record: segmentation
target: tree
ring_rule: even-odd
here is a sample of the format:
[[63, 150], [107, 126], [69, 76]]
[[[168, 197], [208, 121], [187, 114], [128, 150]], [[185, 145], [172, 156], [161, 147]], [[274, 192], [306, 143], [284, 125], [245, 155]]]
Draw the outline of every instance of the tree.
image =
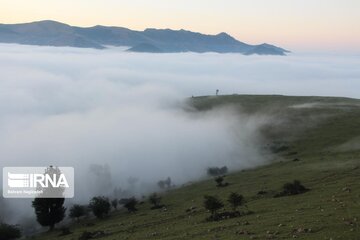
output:
[[170, 177], [169, 177], [165, 180], [161, 180], [157, 183], [160, 188], [163, 189], [167, 188], [167, 189], [171, 188], [171, 184], [172, 182]]
[[[32, 206], [35, 210], [36, 218], [40, 225], [44, 226], [48, 226], [50, 230], [54, 230], [55, 224], [60, 222], [64, 219], [65, 215], [66, 208], [64, 206], [65, 198], [63, 197], [65, 189], [66, 188], [62, 186], [58, 187], [52, 186], [51, 184], [47, 187], [39, 187], [36, 189], [43, 192], [32, 201]], [[45, 169], [44, 175], [54, 176], [55, 175], [59, 177], [61, 174], [60, 168], [51, 166]]]
[[218, 167], [211, 167], [207, 169], [207, 174], [210, 176], [214, 177], [227, 174], [228, 170], [229, 169], [225, 166], [224, 166], [220, 168]]
[[58, 223], [64, 219], [65, 215], [66, 208], [63, 206], [65, 199], [63, 198], [35, 198], [32, 204], [35, 210], [36, 218], [40, 225], [44, 226], [48, 226], [51, 230], [53, 230], [56, 223]]
[[224, 177], [218, 176], [220, 177], [217, 177], [214, 179], [217, 184], [218, 187], [224, 186], [223, 180], [224, 182]]
[[111, 204], [116, 211], [118, 204], [118, 200], [117, 199], [113, 199], [111, 202]]
[[89, 206], [93, 213], [97, 218], [104, 218], [109, 213], [111, 206], [108, 198], [107, 198], [103, 196], [99, 196], [91, 199]]
[[214, 217], [216, 215], [218, 210], [224, 207], [224, 205], [221, 200], [214, 196], [210, 196], [206, 195], [204, 197], [204, 205], [205, 209], [209, 210], [211, 212], [211, 216]]
[[162, 207], [164, 206], [160, 204], [161, 202], [161, 197], [159, 196], [155, 193], [154, 193], [150, 195], [149, 198], [149, 202], [153, 205], [152, 209], [157, 209]]
[[[58, 223], [64, 219], [65, 215], [66, 208], [63, 206], [66, 198], [63, 198], [65, 187], [61, 186], [57, 187], [49, 185], [48, 187], [41, 187], [37, 189], [43, 191], [37, 198], [33, 199], [35, 200], [31, 203], [35, 210], [36, 218], [40, 225], [44, 226], [48, 226], [52, 231], [56, 223]], [[44, 174], [52, 176], [54, 175], [61, 176], [61, 170], [57, 167], [50, 166], [45, 170]]]
[[132, 198], [126, 199], [121, 199], [119, 202], [123, 204], [126, 209], [130, 212], [136, 212], [137, 210], [136, 206], [138, 203], [138, 202], [133, 196]]
[[6, 223], [0, 223], [0, 240], [9, 240], [16, 239], [21, 237], [21, 232], [19, 228], [17, 226], [5, 224]]
[[69, 217], [75, 219], [80, 220], [78, 219], [86, 214], [86, 207], [81, 205], [76, 204], [72, 206], [69, 211]]
[[236, 211], [238, 207], [244, 204], [244, 197], [242, 195], [235, 193], [231, 193], [229, 196], [227, 201], [229, 202], [233, 209], [233, 211]]
[[167, 188], [171, 188], [171, 185], [172, 181], [170, 177], [168, 177], [164, 182], [167, 187]]

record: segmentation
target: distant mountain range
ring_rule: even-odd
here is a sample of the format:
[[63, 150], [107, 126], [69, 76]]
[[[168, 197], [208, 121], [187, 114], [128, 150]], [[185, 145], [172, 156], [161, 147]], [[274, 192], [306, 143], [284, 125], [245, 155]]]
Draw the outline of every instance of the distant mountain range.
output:
[[202, 53], [206, 52], [229, 53], [239, 53], [247, 55], [255, 54], [264, 55], [284, 55], [289, 51], [269, 44], [251, 45], [241, 42], [232, 37], [226, 33], [222, 33], [215, 35], [208, 35], [184, 30], [156, 29], [147, 29], [143, 31], [136, 31], [120, 27], [97, 26], [85, 28], [81, 27], [76, 27], [54, 21], [47, 20], [37, 22], [18, 24], [0, 24], [0, 43], [11, 43], [46, 46], [66, 46], [73, 47], [103, 49], [107, 46], [125, 46], [129, 47], [128, 51], [137, 52], [165, 53], [188, 52], [193, 52]]

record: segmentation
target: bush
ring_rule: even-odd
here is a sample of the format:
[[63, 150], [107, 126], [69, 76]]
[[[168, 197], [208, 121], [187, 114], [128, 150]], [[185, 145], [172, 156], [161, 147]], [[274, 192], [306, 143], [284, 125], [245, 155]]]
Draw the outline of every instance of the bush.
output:
[[153, 193], [153, 194], [149, 196], [149, 202], [154, 206], [150, 209], [158, 209], [163, 207], [164, 205], [159, 204], [161, 203], [161, 197], [156, 194], [157, 193]]
[[242, 195], [235, 193], [231, 193], [229, 196], [227, 201], [228, 201], [233, 209], [233, 211], [236, 211], [238, 207], [243, 205], [245, 201], [244, 202], [244, 197]]
[[0, 223], [0, 240], [9, 240], [16, 239], [21, 237], [21, 232], [19, 228], [17, 226], [5, 224], [6, 223]]
[[296, 195], [304, 193], [308, 191], [309, 189], [302, 185], [300, 181], [296, 180], [294, 180], [293, 183], [287, 183], [283, 185], [283, 191], [276, 195], [275, 196], [275, 197], [286, 196]]
[[215, 182], [217, 183], [217, 186], [222, 186], [223, 184], [224, 178], [220, 176], [215, 178]]
[[104, 218], [109, 213], [111, 206], [108, 198], [101, 196], [97, 197], [94, 197], [90, 202], [89, 207], [92, 211], [94, 215], [98, 218]]
[[211, 216], [214, 217], [216, 215], [218, 210], [224, 207], [224, 205], [221, 200], [214, 196], [210, 196], [206, 195], [204, 197], [204, 205], [205, 209], [209, 210], [211, 212]]
[[119, 202], [124, 205], [125, 209], [126, 207], [129, 212], [136, 212], [137, 210], [136, 206], [138, 203], [138, 202], [135, 197], [131, 197], [133, 198], [125, 199], [121, 199]]
[[80, 220], [78, 219], [86, 214], [86, 207], [81, 205], [76, 204], [72, 206], [69, 211], [69, 216], [70, 218]]
[[225, 166], [224, 166], [220, 168], [218, 167], [211, 167], [207, 169], [207, 174], [210, 176], [216, 177], [217, 176], [224, 175], [228, 173], [228, 168]]
[[223, 176], [219, 176], [214, 179], [217, 184], [217, 187], [225, 187], [229, 185], [229, 183], [224, 183], [224, 178]]

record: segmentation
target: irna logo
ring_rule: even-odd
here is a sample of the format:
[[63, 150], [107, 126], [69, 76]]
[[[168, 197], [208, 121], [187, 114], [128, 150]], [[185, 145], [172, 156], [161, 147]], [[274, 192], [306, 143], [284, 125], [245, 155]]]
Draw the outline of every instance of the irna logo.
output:
[[7, 167], [3, 168], [3, 194], [4, 198], [72, 198], [74, 195], [74, 169], [71, 167], [55, 167], [52, 166], [48, 167]]
[[69, 185], [64, 174], [52, 174], [52, 176], [49, 174], [18, 174], [8, 173], [8, 186], [12, 188], [39, 188], [37, 187], [47, 188], [50, 186], [56, 188], [62, 187], [69, 188]]

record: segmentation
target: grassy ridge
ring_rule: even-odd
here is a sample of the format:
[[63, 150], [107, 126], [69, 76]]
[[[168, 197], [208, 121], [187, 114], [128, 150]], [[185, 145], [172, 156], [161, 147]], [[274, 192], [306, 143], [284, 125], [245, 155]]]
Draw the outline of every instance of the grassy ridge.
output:
[[[344, 98], [268, 96], [234, 95], [228, 96], [194, 98], [189, 100], [196, 110], [205, 111], [221, 106], [230, 104], [236, 109], [251, 114], [271, 114], [281, 121], [267, 125], [261, 131], [275, 155], [274, 162], [262, 167], [229, 174], [226, 179], [230, 186], [218, 189], [212, 179], [195, 183], [163, 194], [163, 203], [167, 205], [166, 210], [151, 210], [148, 203], [141, 204], [138, 212], [134, 214], [121, 210], [112, 213], [110, 217], [104, 220], [87, 219], [71, 225], [72, 234], [60, 237], [58, 231], [41, 234], [33, 239], [77, 239], [83, 231], [105, 231], [110, 234], [100, 239], [290, 239], [294, 238], [303, 239], [360, 239], [360, 137], [360, 100]], [[224, 202], [231, 192], [239, 192], [245, 196], [248, 208], [255, 214], [216, 222], [208, 222], [204, 219], [209, 215], [202, 206], [203, 196], [207, 194], [219, 196]], [[297, 179], [312, 190], [304, 194], [289, 197], [273, 198], [273, 194], [280, 191], [282, 184]], [[260, 190], [266, 191], [268, 194], [258, 195]], [[194, 208], [189, 213], [185, 210], [190, 208]], [[293, 161], [296, 157], [300, 161]]]

